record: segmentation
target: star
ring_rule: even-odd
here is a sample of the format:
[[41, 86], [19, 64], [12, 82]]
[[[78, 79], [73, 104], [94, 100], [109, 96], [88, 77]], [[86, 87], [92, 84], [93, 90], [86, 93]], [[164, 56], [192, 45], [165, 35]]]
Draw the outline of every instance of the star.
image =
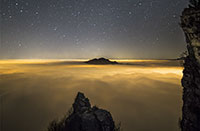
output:
[[176, 18], [176, 15], [173, 15], [173, 18]]
[[66, 35], [62, 35], [63, 38], [66, 38]]
[[139, 2], [138, 5], [141, 6], [142, 6], [142, 2]]

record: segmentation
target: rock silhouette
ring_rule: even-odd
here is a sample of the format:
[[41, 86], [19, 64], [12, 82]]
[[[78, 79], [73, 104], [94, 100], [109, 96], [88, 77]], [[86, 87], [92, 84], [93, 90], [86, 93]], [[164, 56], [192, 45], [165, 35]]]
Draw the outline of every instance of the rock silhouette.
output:
[[183, 101], [182, 116], [181, 127], [182, 131], [200, 131], [200, 0], [190, 0], [190, 4], [189, 7], [184, 10], [181, 17], [181, 26], [185, 34], [187, 44], [188, 56], [185, 58], [183, 76], [182, 81], [183, 89], [184, 87], [183, 94]]
[[101, 109], [95, 106], [93, 107], [92, 108], [88, 98], [85, 97], [84, 94], [79, 92], [77, 95], [77, 96], [73, 105], [73, 111], [68, 117], [64, 119], [59, 123], [57, 123], [53, 122], [48, 129], [48, 131], [115, 131], [115, 125], [113, 119], [111, 115], [108, 111]]
[[100, 59], [95, 58], [95, 59], [90, 60], [84, 63], [91, 64], [97, 64], [101, 65], [108, 64], [119, 64], [119, 63], [115, 61], [111, 61], [108, 59], [102, 58], [98, 58]]

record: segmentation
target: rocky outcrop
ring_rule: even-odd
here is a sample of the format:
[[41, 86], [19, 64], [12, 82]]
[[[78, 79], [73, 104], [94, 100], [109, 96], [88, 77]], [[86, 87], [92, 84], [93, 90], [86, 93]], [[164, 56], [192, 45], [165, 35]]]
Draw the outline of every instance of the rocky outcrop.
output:
[[111, 61], [108, 59], [102, 58], [96, 59], [97, 58], [90, 60], [84, 63], [91, 64], [96, 64], [100, 65], [111, 64], [119, 64], [119, 63], [115, 61]]
[[181, 127], [182, 131], [200, 131], [200, 0], [191, 0], [190, 3], [189, 7], [184, 10], [181, 17], [181, 26], [185, 34], [187, 45], [188, 53], [189, 55], [185, 58], [183, 76], [182, 80], [183, 92], [183, 101], [182, 116]]
[[52, 123], [49, 128], [48, 131], [115, 131], [115, 125], [113, 119], [111, 115], [108, 111], [101, 109], [97, 108], [96, 106], [92, 107], [91, 106], [91, 105], [88, 98], [85, 97], [84, 94], [79, 92], [77, 96], [73, 105], [73, 111], [69, 116], [58, 123]]

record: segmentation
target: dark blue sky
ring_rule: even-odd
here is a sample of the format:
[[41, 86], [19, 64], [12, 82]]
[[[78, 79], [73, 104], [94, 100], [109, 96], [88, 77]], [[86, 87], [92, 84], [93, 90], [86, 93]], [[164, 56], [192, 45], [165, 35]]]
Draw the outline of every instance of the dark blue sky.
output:
[[1, 0], [1, 28], [0, 57], [1, 59], [14, 58], [89, 58], [97, 57], [124, 58], [177, 58], [181, 52], [185, 50], [185, 43], [183, 34], [178, 24], [181, 11], [187, 6], [188, 0], [102, 0]]

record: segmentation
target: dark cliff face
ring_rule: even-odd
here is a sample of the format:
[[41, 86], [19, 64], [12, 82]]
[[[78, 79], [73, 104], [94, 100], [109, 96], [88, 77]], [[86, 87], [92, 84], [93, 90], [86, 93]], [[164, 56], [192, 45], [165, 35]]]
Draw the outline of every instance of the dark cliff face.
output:
[[91, 105], [88, 98], [85, 97], [84, 94], [79, 92], [77, 96], [73, 105], [73, 112], [66, 118], [64, 118], [61, 122], [57, 123], [52, 123], [48, 129], [48, 131], [115, 131], [115, 125], [113, 119], [111, 115], [108, 111], [95, 107], [91, 107]]
[[181, 127], [182, 131], [200, 131], [200, 1], [195, 0], [191, 0], [190, 3], [189, 8], [186, 8], [183, 12], [181, 18], [181, 26], [185, 34], [187, 45], [188, 52], [189, 54], [186, 58], [184, 64], [184, 68], [182, 81], [183, 91], [183, 101], [182, 116]]
[[182, 119], [181, 126], [182, 131], [200, 131], [200, 70], [198, 65], [192, 60], [188, 57], [185, 60], [184, 68], [185, 68], [183, 72], [184, 74], [183, 78], [182, 79], [182, 84], [184, 88], [183, 93], [183, 106], [182, 111], [183, 111], [182, 115]]

